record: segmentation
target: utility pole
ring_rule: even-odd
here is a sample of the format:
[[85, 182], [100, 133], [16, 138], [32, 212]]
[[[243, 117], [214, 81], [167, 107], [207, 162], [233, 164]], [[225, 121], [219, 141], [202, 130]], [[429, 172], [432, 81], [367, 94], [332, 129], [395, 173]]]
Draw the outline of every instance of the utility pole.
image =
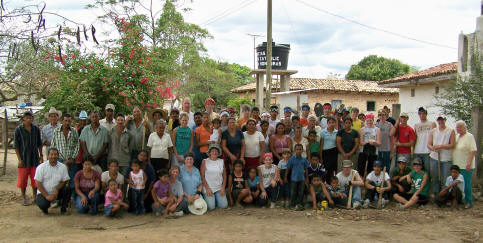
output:
[[259, 37], [264, 37], [264, 35], [260, 35], [247, 33], [247, 35], [253, 37], [253, 44], [254, 48], [253, 59], [253, 68], [255, 71], [256, 67], [256, 38]]
[[266, 98], [265, 106], [266, 110], [268, 110], [270, 106], [271, 100], [271, 94], [272, 72], [272, 0], [266, 0], [268, 1], [267, 8], [267, 36], [266, 57], [266, 95], [265, 100]]

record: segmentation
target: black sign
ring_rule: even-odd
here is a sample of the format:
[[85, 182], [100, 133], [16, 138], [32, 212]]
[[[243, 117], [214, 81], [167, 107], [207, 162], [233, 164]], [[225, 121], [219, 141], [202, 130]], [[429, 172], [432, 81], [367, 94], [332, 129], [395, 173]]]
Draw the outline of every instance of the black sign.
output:
[[[287, 70], [288, 60], [290, 48], [290, 44], [281, 44], [277, 45], [276, 46], [274, 42], [272, 42], [272, 69], [281, 70]], [[257, 46], [256, 51], [257, 49], [258, 65], [258, 69], [266, 69], [267, 60], [266, 53], [266, 42], [263, 42], [263, 44]]]

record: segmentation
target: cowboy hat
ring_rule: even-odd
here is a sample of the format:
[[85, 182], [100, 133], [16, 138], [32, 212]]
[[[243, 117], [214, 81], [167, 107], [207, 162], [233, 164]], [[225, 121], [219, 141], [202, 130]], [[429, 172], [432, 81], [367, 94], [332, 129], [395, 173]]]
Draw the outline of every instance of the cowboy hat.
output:
[[209, 155], [211, 150], [213, 149], [217, 149], [217, 150], [220, 156], [222, 152], [220, 147], [218, 146], [220, 145], [214, 144], [210, 144], [208, 149], [206, 153], [209, 157]]
[[204, 199], [200, 197], [200, 198], [197, 199], [192, 203], [188, 205], [188, 208], [191, 213], [195, 215], [202, 215], [206, 213], [207, 209], [207, 204]]
[[45, 114], [45, 118], [48, 119], [50, 114], [57, 114], [59, 118], [60, 117], [62, 116], [62, 112], [55, 109], [55, 107], [50, 107], [49, 111], [46, 113]]
[[157, 112], [161, 113], [161, 118], [166, 120], [167, 118], [167, 112], [164, 110], [160, 108], [154, 108], [156, 109], [152, 109], [149, 113], [149, 119], [151, 122], [155, 122], [153, 120], [153, 114]]

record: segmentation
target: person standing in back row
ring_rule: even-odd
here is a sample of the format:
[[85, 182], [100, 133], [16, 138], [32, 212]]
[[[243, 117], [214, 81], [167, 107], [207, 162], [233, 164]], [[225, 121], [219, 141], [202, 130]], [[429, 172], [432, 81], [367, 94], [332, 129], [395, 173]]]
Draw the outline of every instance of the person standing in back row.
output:
[[[428, 143], [427, 145], [430, 151], [430, 170], [431, 186], [433, 190], [433, 194], [436, 196], [440, 194], [441, 185], [444, 181], [450, 174], [450, 168], [452, 164], [452, 150], [455, 146], [455, 134], [454, 130], [449, 128], [445, 126], [446, 118], [444, 115], [440, 114], [437, 118], [438, 128], [434, 128], [429, 134]], [[438, 166], [439, 162], [441, 164]]]
[[414, 145], [416, 140], [416, 136], [414, 131], [412, 127], [410, 127], [407, 123], [409, 116], [407, 113], [403, 112], [397, 120], [395, 125], [390, 132], [390, 136], [393, 137], [395, 141], [392, 150], [393, 155], [395, 150], [397, 154], [397, 157], [402, 156], [406, 157], [407, 161], [411, 161], [411, 149]]
[[376, 123], [376, 127], [378, 127], [380, 131], [381, 135], [381, 143], [379, 147], [378, 148], [378, 160], [382, 162], [383, 163], [383, 167], [386, 167], [388, 172], [390, 171], [391, 163], [392, 156], [391, 151], [393, 140], [391, 136], [390, 137], [390, 132], [393, 126], [392, 123], [388, 122], [387, 120], [387, 116], [388, 116], [383, 109], [382, 109], [378, 111], [378, 122]]
[[418, 114], [420, 119], [419, 123], [415, 124], [414, 129], [417, 137], [416, 142], [414, 149], [414, 153], [415, 157], [420, 159], [423, 163], [425, 171], [429, 173], [430, 168], [430, 164], [429, 155], [430, 151], [427, 145], [428, 143], [429, 134], [432, 129], [436, 128], [436, 123], [433, 121], [427, 121], [427, 111], [422, 106], [418, 110]]
[[356, 130], [352, 129], [352, 120], [349, 116], [344, 119], [344, 129], [337, 131], [336, 141], [336, 145], [339, 152], [338, 161], [338, 171], [342, 170], [342, 160], [348, 160], [352, 161], [352, 164], [356, 163], [357, 159], [356, 152], [359, 147], [360, 139], [359, 134]]

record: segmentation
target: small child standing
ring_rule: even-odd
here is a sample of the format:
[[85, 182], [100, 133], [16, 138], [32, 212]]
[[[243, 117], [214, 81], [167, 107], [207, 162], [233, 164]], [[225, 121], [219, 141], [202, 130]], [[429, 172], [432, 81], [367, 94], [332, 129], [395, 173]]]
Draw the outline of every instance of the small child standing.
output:
[[334, 202], [334, 207], [338, 205], [340, 205], [344, 207], [347, 205], [347, 196], [342, 188], [339, 187], [339, 181], [337, 177], [338, 176], [332, 176], [330, 180], [330, 184], [328, 187], [328, 191], [331, 197]]
[[216, 144], [220, 144], [221, 142], [221, 136], [220, 136], [222, 133], [220, 126], [221, 126], [221, 121], [219, 118], [215, 118], [214, 120], [213, 118], [212, 125], [213, 123], [212, 133], [210, 136], [210, 137], [209, 141], [213, 141]]
[[260, 181], [258, 176], [257, 175], [257, 171], [256, 167], [250, 167], [248, 170], [248, 180], [247, 178], [248, 185], [250, 189], [251, 195], [253, 199], [253, 203], [256, 205], [259, 205], [260, 185]]
[[279, 161], [278, 167], [280, 171], [281, 179], [280, 184], [281, 182], [281, 186], [279, 196], [281, 200], [281, 206], [284, 207], [288, 207], [289, 205], [290, 189], [290, 183], [285, 183], [285, 177], [287, 166], [288, 161], [291, 157], [291, 153], [290, 149], [286, 148], [282, 150], [282, 157], [283, 159]]
[[303, 144], [295, 144], [295, 155], [290, 158], [288, 162], [287, 167], [284, 183], [288, 183], [288, 177], [290, 174], [290, 202], [290, 208], [293, 208], [298, 211], [304, 210], [303, 202], [304, 194], [304, 186], [308, 186], [308, 169], [310, 165], [306, 158], [302, 157], [303, 148]]
[[174, 216], [174, 211], [172, 206], [176, 203], [176, 199], [172, 193], [170, 189], [171, 185], [169, 181], [169, 171], [165, 169], [162, 169], [158, 171], [159, 180], [155, 182], [151, 193], [154, 200], [152, 207], [153, 211], [158, 217], [162, 212], [163, 216]]
[[145, 213], [144, 202], [143, 198], [144, 194], [145, 184], [147, 177], [143, 170], [140, 167], [139, 161], [135, 160], [131, 162], [131, 166], [132, 170], [129, 174], [129, 182], [130, 192], [132, 193], [131, 202], [130, 202], [133, 206], [134, 212], [137, 216]]
[[460, 173], [460, 169], [458, 165], [452, 165], [450, 169], [450, 176], [448, 176], [446, 180], [445, 187], [439, 194], [435, 199], [435, 203], [440, 207], [445, 206], [446, 202], [450, 202], [452, 207], [456, 207], [460, 203], [461, 203], [464, 198], [464, 194], [465, 184], [463, 176]]
[[317, 135], [315, 130], [310, 130], [308, 136], [308, 146], [306, 150], [308, 154], [307, 160], [311, 161], [311, 157], [315, 156], [319, 157], [319, 161], [321, 157], [321, 152], [320, 143], [321, 142], [317, 141]]
[[323, 182], [325, 182], [326, 174], [326, 170], [323, 164], [318, 162], [320, 161], [320, 159], [316, 154], [312, 154], [314, 155], [311, 155], [310, 164], [310, 168], [309, 166], [308, 171], [309, 181], [314, 175], [318, 175], [321, 178]]
[[122, 192], [118, 187], [118, 185], [115, 179], [110, 179], [108, 182], [108, 189], [105, 194], [105, 201], [104, 208], [105, 216], [108, 217], [112, 217], [123, 207], [128, 210], [128, 205], [122, 201]]
[[334, 202], [329, 194], [325, 185], [322, 180], [321, 176], [317, 174], [314, 174], [311, 180], [311, 183], [309, 188], [310, 192], [310, 198], [313, 206], [313, 210], [317, 210], [319, 205], [323, 200], [327, 200], [328, 201], [330, 206], [334, 207]]

